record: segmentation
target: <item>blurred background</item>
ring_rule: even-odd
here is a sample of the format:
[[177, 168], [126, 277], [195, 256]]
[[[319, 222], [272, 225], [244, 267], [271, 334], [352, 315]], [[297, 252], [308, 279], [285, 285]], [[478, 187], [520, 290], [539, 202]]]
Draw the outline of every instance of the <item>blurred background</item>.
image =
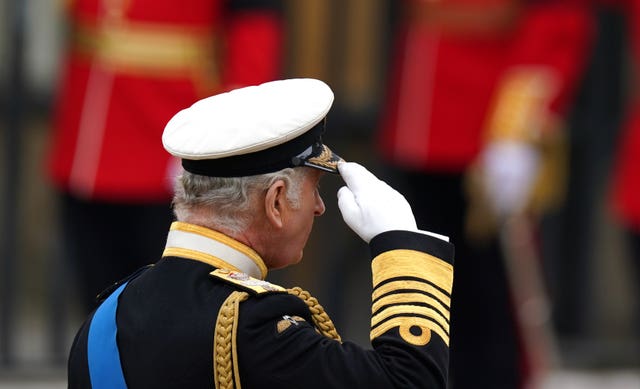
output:
[[[640, 229], [633, 218], [620, 217], [611, 195], [627, 132], [633, 132], [633, 99], [636, 87], [633, 19], [638, 12], [634, 1], [571, 2], [589, 15], [588, 33], [581, 33], [583, 51], [571, 60], [580, 65], [570, 67], [570, 95], [560, 104], [550, 103], [551, 110], [563, 119], [563, 164], [557, 166], [560, 178], [552, 184], [560, 197], [535, 216], [535, 233], [531, 235], [536, 259], [525, 267], [540, 273], [539, 293], [545, 304], [538, 322], [545, 322], [539, 344], [544, 344], [547, 369], [539, 388], [640, 388], [640, 257], [634, 249]], [[58, 188], [47, 175], [55, 108], [72, 102], [59, 99], [60, 79], [71, 22], [67, 12], [77, 0], [0, 0], [0, 134], [0, 207], [0, 388], [66, 387], [66, 356], [74, 335], [86, 314], [78, 286], [78, 273], [67, 263], [61, 225], [63, 216]], [[366, 0], [291, 0], [281, 3], [284, 41], [280, 53], [282, 77], [314, 77], [326, 81], [337, 94], [324, 140], [345, 159], [361, 162], [389, 180], [394, 177], [393, 158], [385, 158], [378, 134], [388, 114], [398, 57], [396, 33], [405, 20], [422, 17], [416, 5], [435, 2]], [[343, 224], [334, 198], [341, 180], [327, 176], [320, 187], [328, 210], [317, 222], [302, 263], [294, 268], [272, 272], [271, 281], [289, 286], [299, 284], [318, 298], [335, 322], [343, 338], [368, 346], [370, 275], [367, 247]], [[464, 44], [487, 51], [492, 49], [487, 41], [472, 41], [485, 32], [456, 30], [455, 23], [465, 26], [475, 23], [472, 16], [459, 20], [428, 6], [423, 19], [443, 29], [427, 39], [438, 39], [449, 32], [464, 43], [444, 42], [459, 51]], [[463, 66], [465, 74], [492, 81], [491, 96], [497, 95], [503, 74], [485, 74], [469, 54], [467, 62], [437, 65], [450, 70]], [[464, 117], [477, 110], [461, 98], [453, 114]], [[468, 14], [484, 13], [476, 4], [487, 3], [489, 8], [506, 1], [486, 1], [472, 5]], [[447, 50], [436, 51], [416, 50], [428, 59], [447, 55]], [[625, 199], [640, 198], [637, 184], [631, 184]], [[640, 166], [640, 154], [635, 154], [630, 164]], [[418, 97], [404, 104], [413, 107], [421, 102]], [[528, 3], [542, 5], [553, 1], [533, 1]], [[630, 181], [640, 181], [640, 176], [631, 174]], [[474, 2], [452, 1], [463, 6]], [[464, 142], [465, 134], [452, 142]], [[565, 34], [552, 40], [570, 39]], [[499, 34], [510, 34], [506, 26]], [[399, 11], [399, 3], [409, 7]]]

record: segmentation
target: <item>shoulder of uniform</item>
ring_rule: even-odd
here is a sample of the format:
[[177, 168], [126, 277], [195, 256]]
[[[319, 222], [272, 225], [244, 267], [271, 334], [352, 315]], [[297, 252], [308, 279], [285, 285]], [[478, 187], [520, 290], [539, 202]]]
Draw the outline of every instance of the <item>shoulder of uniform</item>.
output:
[[266, 281], [251, 277], [245, 273], [224, 269], [217, 269], [211, 272], [210, 271], [210, 276], [249, 292], [256, 295], [271, 293], [287, 293], [286, 289], [278, 285], [270, 283]]

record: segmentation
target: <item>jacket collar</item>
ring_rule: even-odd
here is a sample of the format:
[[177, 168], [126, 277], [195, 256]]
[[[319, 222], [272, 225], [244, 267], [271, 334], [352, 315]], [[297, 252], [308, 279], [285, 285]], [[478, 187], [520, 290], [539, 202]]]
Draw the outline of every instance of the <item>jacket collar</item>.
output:
[[169, 231], [163, 257], [170, 256], [180, 257], [199, 261], [208, 264], [217, 268], [233, 270], [245, 273], [252, 277], [264, 280], [267, 274], [267, 268], [260, 256], [253, 249], [222, 233], [200, 226], [182, 222], [173, 222]]

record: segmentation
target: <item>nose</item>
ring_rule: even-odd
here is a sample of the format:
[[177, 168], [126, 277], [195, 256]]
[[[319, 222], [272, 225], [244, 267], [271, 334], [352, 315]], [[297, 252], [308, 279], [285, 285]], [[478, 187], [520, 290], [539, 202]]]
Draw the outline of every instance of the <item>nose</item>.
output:
[[321, 216], [325, 211], [326, 210], [325, 205], [318, 191], [316, 191], [315, 194], [315, 204], [314, 215], [317, 216]]

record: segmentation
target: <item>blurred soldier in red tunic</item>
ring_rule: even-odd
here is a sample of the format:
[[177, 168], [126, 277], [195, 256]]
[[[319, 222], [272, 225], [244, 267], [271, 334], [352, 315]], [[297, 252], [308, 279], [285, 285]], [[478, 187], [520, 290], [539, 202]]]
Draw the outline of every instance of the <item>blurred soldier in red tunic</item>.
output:
[[[420, 224], [448, 235], [456, 245], [455, 303], [452, 309], [451, 381], [454, 388], [518, 388], [530, 384], [531, 362], [525, 358], [508, 283], [502, 249], [496, 234], [490, 234], [494, 218], [500, 224], [527, 208], [543, 162], [543, 147], [560, 129], [588, 55], [593, 21], [589, 7], [583, 1], [467, 0], [401, 1], [400, 19], [393, 47], [387, 96], [379, 140], [381, 153], [413, 207]], [[480, 197], [484, 197], [488, 218], [473, 219]], [[470, 171], [478, 171], [475, 190], [469, 191]]]
[[[616, 159], [614, 166], [612, 199], [614, 214], [625, 229], [630, 246], [630, 252], [637, 273], [636, 282], [640, 284], [640, 82], [640, 1], [636, 0], [608, 0], [621, 7], [625, 13], [629, 45], [632, 63], [631, 70], [632, 83], [630, 100], [626, 109], [626, 115], [622, 135], [619, 141]], [[640, 315], [636, 319], [640, 321]]]
[[163, 150], [160, 139], [164, 126], [171, 116], [204, 96], [239, 86], [252, 85], [279, 78], [282, 43], [281, 7], [278, 1], [258, 0], [225, 1], [221, 0], [71, 0], [68, 5], [69, 31], [68, 49], [62, 68], [56, 103], [48, 171], [53, 182], [63, 195], [61, 203], [65, 254], [76, 266], [83, 300], [87, 308], [93, 305], [93, 297], [103, 288], [140, 266], [154, 260], [161, 253], [167, 225], [171, 220], [170, 202], [172, 191], [170, 183], [180, 165]]

